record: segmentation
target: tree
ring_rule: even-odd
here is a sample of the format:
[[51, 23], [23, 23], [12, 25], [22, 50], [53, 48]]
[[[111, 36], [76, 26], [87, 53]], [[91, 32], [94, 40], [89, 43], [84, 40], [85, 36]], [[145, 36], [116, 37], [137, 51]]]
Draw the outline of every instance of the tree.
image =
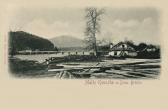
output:
[[143, 43], [141, 43], [137, 46], [137, 50], [140, 51], [144, 49], [148, 46], [147, 44], [142, 42]]
[[127, 40], [126, 43], [132, 47], [136, 50], [137, 50], [137, 45], [131, 40]]
[[97, 56], [97, 52], [96, 37], [96, 33], [99, 33], [100, 31], [100, 23], [102, 14], [104, 14], [104, 9], [99, 9], [91, 7], [92, 8], [86, 8], [86, 15], [85, 17], [87, 21], [86, 22], [86, 27], [85, 34], [87, 37], [86, 36], [85, 40], [87, 43], [88, 47], [94, 50], [95, 51], [95, 55]]

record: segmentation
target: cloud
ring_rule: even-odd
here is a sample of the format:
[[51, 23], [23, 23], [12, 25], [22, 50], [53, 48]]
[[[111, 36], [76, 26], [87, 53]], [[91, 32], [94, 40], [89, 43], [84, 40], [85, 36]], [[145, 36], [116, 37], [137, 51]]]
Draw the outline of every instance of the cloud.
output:
[[146, 17], [143, 21], [144, 26], [145, 25], [148, 24], [152, 24], [153, 23], [153, 19], [149, 17], [147, 19]]
[[[152, 18], [150, 17], [145, 17], [145, 18], [141, 20], [135, 19], [122, 20], [120, 19], [114, 19], [113, 21], [109, 21], [105, 23], [102, 24], [103, 30], [101, 34], [98, 36], [100, 37], [102, 36], [107, 38], [108, 40], [110, 36], [112, 41], [113, 42], [124, 41], [124, 39], [132, 40], [137, 43], [141, 42], [158, 43], [159, 43], [159, 39], [158, 34], [159, 30], [157, 22]], [[155, 40], [151, 40], [151, 38], [153, 39]], [[110, 35], [109, 33], [110, 31]], [[110, 22], [112, 23], [109, 23]]]
[[[101, 34], [99, 34], [97, 35], [99, 39], [103, 38], [117, 42], [120, 41], [122, 41], [127, 38], [129, 40], [133, 40], [137, 42], [150, 41], [151, 41], [150, 38], [157, 39], [158, 41], [158, 29], [157, 31], [158, 28], [154, 20], [150, 17], [148, 17], [141, 20], [133, 19], [126, 20], [116, 19], [113, 21], [112, 22], [108, 21], [104, 21], [101, 26]], [[75, 22], [59, 21], [59, 20], [51, 22], [47, 22], [46, 20], [42, 19], [35, 19], [25, 25], [23, 29], [28, 32], [41, 36], [45, 38], [50, 38], [62, 35], [70, 35], [79, 38], [83, 38], [83, 33], [85, 24], [84, 20], [83, 22]]]
[[81, 36], [83, 32], [82, 33], [82, 28], [78, 28], [83, 24], [79, 24], [79, 22], [77, 26], [74, 22], [73, 25], [71, 22], [61, 21], [48, 22], [43, 19], [36, 19], [28, 23], [24, 26], [23, 30], [31, 33], [36, 34], [45, 38], [50, 38], [62, 35], [68, 35], [77, 36], [77, 37]]
[[36, 34], [42, 36], [42, 37], [49, 36], [49, 37], [54, 34], [53, 29], [49, 24], [42, 19], [38, 19], [34, 20], [28, 23], [24, 26], [23, 30], [29, 32], [33, 34]]
[[[66, 8], [64, 9], [44, 9], [42, 12], [40, 8], [37, 12], [37, 10], [31, 9], [24, 10], [20, 12], [16, 16], [12, 21], [14, 22], [12, 22], [14, 26], [10, 28], [18, 29], [29, 32], [45, 38], [50, 38], [62, 35], [70, 35], [79, 38], [84, 38], [85, 24], [86, 22], [84, 18], [84, 10], [82, 9], [72, 9]], [[116, 41], [116, 42], [124, 40], [127, 37], [128, 40], [138, 41], [141, 42], [146, 41], [150, 41], [157, 42], [159, 38], [158, 31], [159, 33], [158, 21], [157, 23], [158, 18], [158, 14], [155, 10], [145, 9], [127, 9], [129, 10], [121, 9], [118, 10], [114, 9], [108, 9], [110, 10], [106, 10], [106, 14], [102, 17], [100, 24], [101, 26], [101, 30], [100, 28], [101, 33], [96, 35], [99, 38], [106, 38], [109, 40]], [[155, 39], [153, 40], [150, 39]]]
[[120, 28], [129, 28], [138, 26], [140, 23], [138, 20], [133, 20], [123, 21], [119, 19], [118, 19], [113, 22], [113, 26]]

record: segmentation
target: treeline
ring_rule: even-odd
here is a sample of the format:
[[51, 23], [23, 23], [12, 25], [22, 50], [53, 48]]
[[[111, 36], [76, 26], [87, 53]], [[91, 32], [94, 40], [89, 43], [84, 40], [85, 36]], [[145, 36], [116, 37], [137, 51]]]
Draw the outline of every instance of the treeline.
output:
[[14, 32], [10, 31], [9, 34], [9, 53], [14, 55], [15, 53], [16, 55], [17, 51], [28, 50], [36, 51], [34, 50], [44, 51], [57, 50], [57, 48], [53, 46], [55, 45], [48, 40], [32, 34], [22, 31], [18, 31]]
[[151, 59], [149, 58], [154, 59], [160, 58], [160, 52], [161, 54], [160, 46], [158, 45], [148, 44], [143, 42], [138, 44], [139, 45], [134, 44], [134, 42], [132, 41], [127, 41], [128, 44], [134, 48], [137, 52], [137, 58], [142, 58], [146, 59], [144, 58]]

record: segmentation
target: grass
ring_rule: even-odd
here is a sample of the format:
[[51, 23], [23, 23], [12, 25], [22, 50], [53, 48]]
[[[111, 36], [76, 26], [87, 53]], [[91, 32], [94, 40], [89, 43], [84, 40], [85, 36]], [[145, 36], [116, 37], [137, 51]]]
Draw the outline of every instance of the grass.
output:
[[9, 69], [12, 74], [16, 76], [30, 76], [35, 75], [33, 76], [40, 75], [41, 75], [45, 73], [47, 68], [47, 65], [45, 65], [41, 64], [36, 61], [22, 60], [15, 58], [10, 58], [9, 61], [9, 68], [11, 69]]

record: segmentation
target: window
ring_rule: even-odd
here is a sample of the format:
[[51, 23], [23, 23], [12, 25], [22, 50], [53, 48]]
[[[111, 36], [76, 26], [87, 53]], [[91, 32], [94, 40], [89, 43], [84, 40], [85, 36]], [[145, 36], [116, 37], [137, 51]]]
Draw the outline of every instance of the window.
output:
[[114, 51], [114, 55], [116, 56], [117, 55], [117, 51]]
[[122, 45], [122, 48], [126, 47], [124, 46], [126, 45]]

